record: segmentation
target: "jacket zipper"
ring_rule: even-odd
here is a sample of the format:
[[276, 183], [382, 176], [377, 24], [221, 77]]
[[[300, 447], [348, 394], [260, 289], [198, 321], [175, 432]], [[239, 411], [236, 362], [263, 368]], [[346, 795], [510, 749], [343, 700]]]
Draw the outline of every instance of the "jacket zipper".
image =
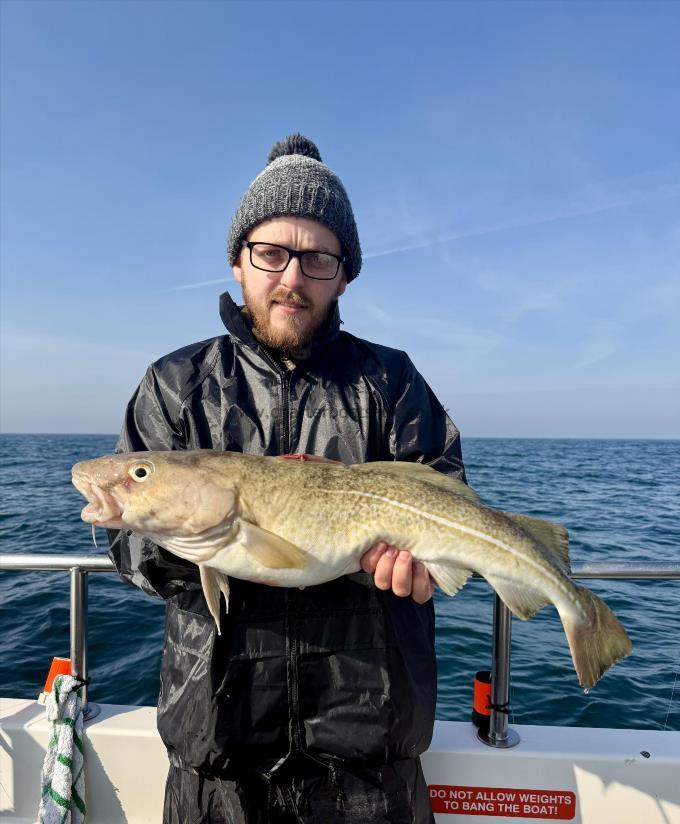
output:
[[299, 695], [298, 670], [298, 631], [294, 597], [294, 593], [290, 591], [288, 600], [289, 614], [289, 654], [291, 705], [290, 729], [291, 739], [291, 747], [293, 751], [299, 751], [301, 747], [302, 736], [300, 730]]
[[282, 438], [284, 449], [284, 454], [291, 454], [290, 431], [290, 373], [281, 373], [282, 385]]
[[283, 450], [281, 454], [290, 454], [291, 450], [290, 437], [290, 373], [281, 368], [271, 356], [263, 348], [259, 351], [263, 357], [280, 377], [281, 383], [282, 419], [282, 446]]
[[[287, 594], [286, 600], [287, 608], [288, 636], [288, 664], [290, 691], [290, 743], [292, 751], [300, 751], [302, 737], [300, 730], [299, 703], [298, 654], [299, 645], [295, 595], [295, 590], [290, 590]], [[290, 454], [292, 450], [291, 443], [290, 408], [290, 396], [291, 382], [290, 373], [281, 371], [282, 411], [282, 437], [284, 454]]]
[[[286, 614], [287, 654], [287, 669], [289, 693], [289, 734], [291, 751], [299, 751], [301, 747], [302, 736], [300, 730], [299, 703], [299, 685], [297, 660], [298, 656], [298, 631], [295, 611], [294, 592], [289, 590], [285, 594]], [[290, 372], [284, 371], [267, 353], [262, 352], [266, 359], [279, 375], [281, 380], [282, 422], [282, 454], [291, 454], [290, 399], [290, 391], [291, 385]]]
[[[288, 606], [289, 648], [289, 660], [291, 703], [291, 746], [294, 751], [300, 751], [302, 737], [300, 731], [299, 700], [298, 657], [299, 644], [295, 592], [294, 590], [288, 593], [287, 602]], [[283, 441], [285, 454], [291, 454], [290, 397], [291, 377], [289, 372], [282, 374]]]

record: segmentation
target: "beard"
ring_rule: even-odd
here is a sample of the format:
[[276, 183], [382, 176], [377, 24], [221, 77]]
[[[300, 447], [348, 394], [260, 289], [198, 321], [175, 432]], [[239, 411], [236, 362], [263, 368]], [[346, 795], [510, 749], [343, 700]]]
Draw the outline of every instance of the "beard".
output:
[[[316, 337], [328, 318], [336, 296], [326, 305], [316, 306], [304, 293], [294, 292], [280, 285], [264, 298], [257, 298], [249, 291], [245, 276], [242, 283], [242, 291], [245, 304], [245, 313], [250, 322], [254, 336], [267, 347], [281, 351], [286, 355], [298, 360], [309, 356]], [[277, 325], [271, 322], [271, 311], [275, 304], [281, 302], [291, 303], [305, 308], [302, 312], [280, 317]]]

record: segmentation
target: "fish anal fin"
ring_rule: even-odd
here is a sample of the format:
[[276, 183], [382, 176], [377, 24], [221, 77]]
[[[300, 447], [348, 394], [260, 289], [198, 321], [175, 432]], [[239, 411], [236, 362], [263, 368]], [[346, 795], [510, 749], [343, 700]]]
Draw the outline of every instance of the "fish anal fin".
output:
[[514, 513], [504, 513], [504, 515], [514, 522], [552, 552], [566, 569], [565, 571], [570, 571], [569, 535], [567, 529], [560, 525], [545, 520]]
[[228, 613], [229, 603], [229, 585], [228, 576], [214, 569], [203, 564], [199, 564], [200, 577], [203, 591], [209, 610], [215, 621], [218, 633], [221, 634], [220, 629], [220, 594], [224, 594], [226, 610]]
[[242, 520], [238, 537], [238, 544], [254, 558], [261, 565], [271, 569], [305, 569], [309, 562], [305, 553], [296, 546], [277, 535], [262, 528]]
[[472, 570], [443, 564], [426, 563], [426, 568], [438, 587], [445, 593], [450, 596], [454, 596], [464, 586], [468, 579], [472, 574]]
[[354, 471], [363, 471], [376, 470], [425, 482], [477, 503], [480, 503], [480, 498], [474, 490], [461, 480], [442, 474], [428, 465], [416, 462], [400, 461], [378, 461], [361, 464], [351, 465], [350, 469]]
[[506, 579], [484, 574], [485, 578], [509, 609], [518, 617], [525, 621], [550, 602], [545, 595], [537, 590]]

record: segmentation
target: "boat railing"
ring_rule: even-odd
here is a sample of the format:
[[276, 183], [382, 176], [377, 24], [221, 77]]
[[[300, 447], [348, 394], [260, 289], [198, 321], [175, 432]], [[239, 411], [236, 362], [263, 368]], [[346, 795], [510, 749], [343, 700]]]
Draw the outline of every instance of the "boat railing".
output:
[[[115, 568], [110, 558], [85, 555], [57, 554], [0, 554], [0, 571], [68, 571], [70, 575], [70, 658], [72, 675], [84, 682], [81, 692], [85, 719], [89, 720], [97, 715], [99, 710], [96, 704], [88, 703], [88, 658], [87, 629], [88, 575], [92, 572], [114, 572]], [[511, 612], [496, 594], [494, 605], [489, 732], [478, 731], [478, 738], [489, 746], [509, 749], [520, 741], [517, 732], [509, 727], [507, 710], [509, 699], [510, 671]], [[630, 563], [617, 564], [595, 563], [572, 566], [571, 575], [572, 579], [637, 580], [680, 580], [680, 563], [668, 562]]]

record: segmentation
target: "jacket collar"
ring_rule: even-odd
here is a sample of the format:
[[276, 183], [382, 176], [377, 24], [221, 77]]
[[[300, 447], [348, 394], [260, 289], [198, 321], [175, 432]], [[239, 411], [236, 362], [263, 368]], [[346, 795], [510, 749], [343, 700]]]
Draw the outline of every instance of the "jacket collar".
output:
[[[225, 291], [220, 297], [220, 316], [227, 330], [231, 336], [252, 349], [260, 351], [267, 348], [253, 336], [251, 328], [242, 312], [242, 306], [237, 305], [229, 293]], [[341, 322], [338, 304], [336, 300], [332, 306], [329, 317], [317, 338], [314, 344], [314, 354], [335, 340], [339, 334]]]

